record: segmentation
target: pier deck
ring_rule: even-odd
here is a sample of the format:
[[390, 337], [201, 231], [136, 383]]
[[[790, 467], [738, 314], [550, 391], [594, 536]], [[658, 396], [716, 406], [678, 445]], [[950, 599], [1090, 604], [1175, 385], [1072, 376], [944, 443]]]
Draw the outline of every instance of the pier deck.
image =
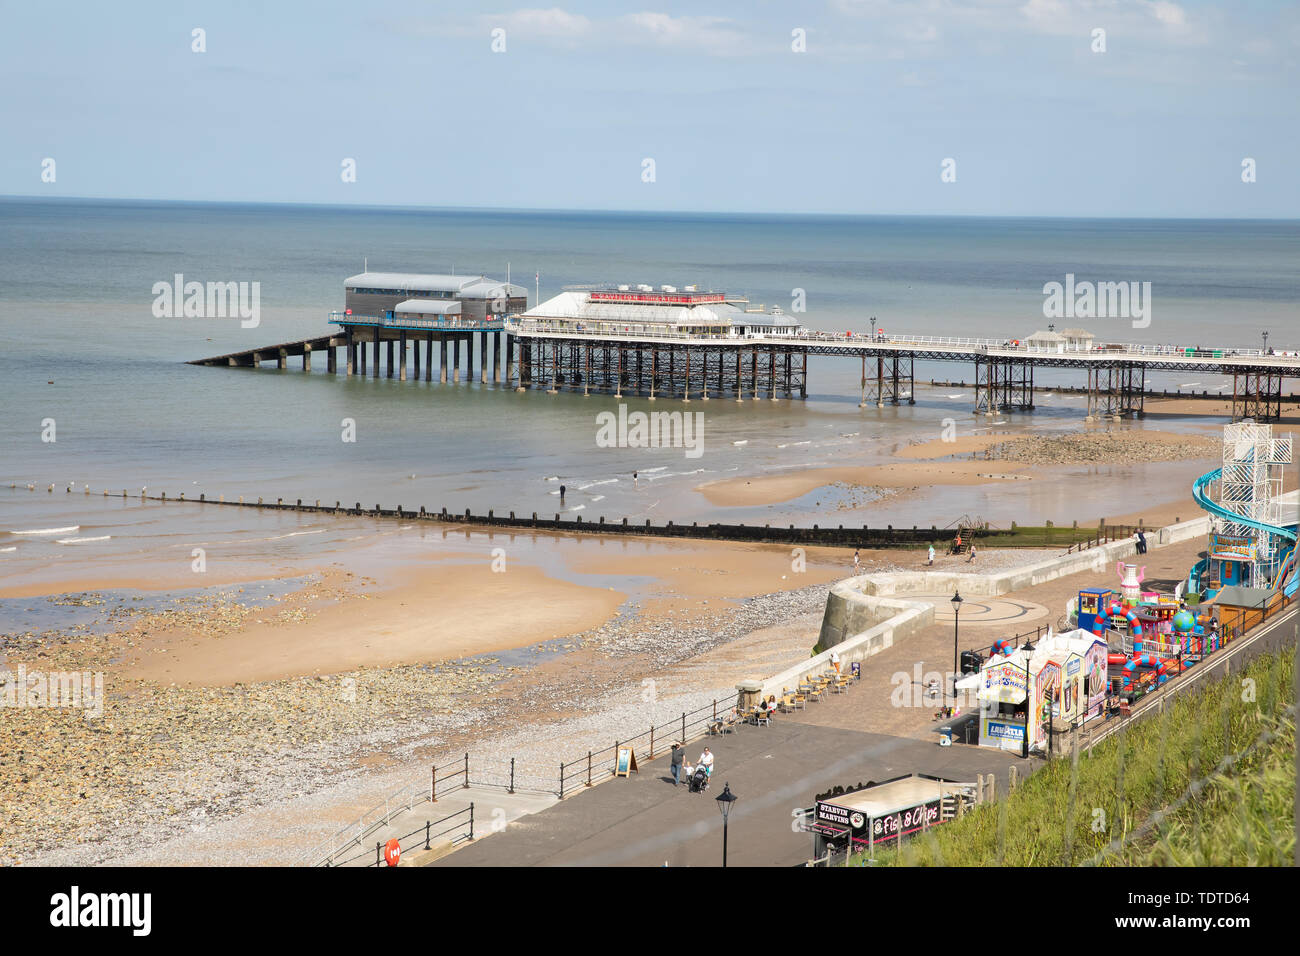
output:
[[808, 356], [857, 358], [861, 362], [860, 406], [913, 403], [915, 361], [969, 362], [974, 368], [974, 412], [980, 414], [1033, 410], [1037, 368], [1079, 369], [1085, 374], [1089, 418], [1142, 417], [1147, 373], [1174, 371], [1221, 375], [1232, 379], [1233, 419], [1278, 420], [1285, 378], [1300, 378], [1300, 352], [1117, 343], [1034, 348], [1014, 340], [908, 335], [873, 336], [800, 330], [797, 334], [707, 335], [660, 331], [584, 332], [580, 326], [509, 316], [471, 322], [446, 321], [415, 323], [333, 313], [330, 320], [342, 326], [336, 334], [195, 360], [190, 364], [250, 368], [272, 360], [283, 370], [289, 357], [301, 356], [308, 372], [313, 351], [326, 351], [330, 373], [339, 372], [335, 349], [345, 349], [347, 374], [380, 376], [382, 343], [386, 348], [387, 377], [407, 378], [408, 350], [418, 380], [424, 351], [424, 380], [432, 381], [435, 340], [440, 344], [439, 381], [460, 381], [462, 344], [465, 348], [467, 381], [474, 376], [474, 340], [478, 339], [479, 381], [487, 384], [490, 365], [493, 382], [525, 388], [643, 395], [653, 398], [758, 400], [807, 396]]

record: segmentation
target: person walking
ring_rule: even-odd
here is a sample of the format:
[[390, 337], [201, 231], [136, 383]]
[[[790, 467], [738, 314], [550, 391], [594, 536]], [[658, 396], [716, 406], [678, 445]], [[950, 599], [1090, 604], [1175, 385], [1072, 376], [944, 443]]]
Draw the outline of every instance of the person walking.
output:
[[696, 766], [704, 768], [707, 775], [711, 777], [714, 761], [714, 756], [709, 748], [705, 746]]
[[681, 781], [681, 775], [684, 759], [684, 748], [678, 743], [672, 743], [671, 765], [670, 765], [673, 778], [674, 786], [679, 786]]
[[931, 543], [928, 548], [928, 566], [933, 566], [935, 555], [935, 550], [933, 544]]
[[634, 471], [633, 474], [634, 484], [634, 488], [639, 488], [638, 472]]
[[566, 485], [561, 484], [559, 488], [559, 495], [561, 503], [563, 504], [565, 500], [566, 490]]
[[973, 541], [969, 548], [969, 555], [967, 563], [973, 563], [976, 558], [976, 547]]
[[858, 574], [860, 567], [860, 553], [858, 549], [855, 549], [853, 560], [853, 566], [855, 575]]
[[1137, 533], [1138, 542], [1137, 549], [1138, 553], [1144, 555], [1147, 553], [1147, 544], [1144, 532], [1141, 528]]

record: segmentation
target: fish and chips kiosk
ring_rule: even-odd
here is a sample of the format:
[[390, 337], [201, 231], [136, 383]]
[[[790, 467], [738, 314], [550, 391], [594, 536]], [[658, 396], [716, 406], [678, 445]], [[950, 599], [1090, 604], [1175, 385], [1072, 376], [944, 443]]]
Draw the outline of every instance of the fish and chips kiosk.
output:
[[855, 853], [881, 846], [894, 847], [901, 838], [945, 821], [945, 801], [950, 803], [955, 815], [957, 802], [974, 803], [974, 793], [969, 785], [923, 774], [911, 774], [836, 795], [827, 795], [816, 801], [811, 816], [805, 818], [804, 830], [813, 833], [814, 859], [824, 856], [830, 849], [840, 853], [851, 846]]

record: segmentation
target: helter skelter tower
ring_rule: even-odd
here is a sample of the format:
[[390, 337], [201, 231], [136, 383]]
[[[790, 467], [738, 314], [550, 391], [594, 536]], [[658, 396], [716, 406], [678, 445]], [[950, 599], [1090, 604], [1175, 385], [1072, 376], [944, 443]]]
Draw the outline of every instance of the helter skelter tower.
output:
[[1271, 582], [1283, 549], [1290, 545], [1287, 540], [1250, 522], [1276, 527], [1286, 523], [1278, 503], [1282, 492], [1283, 468], [1292, 462], [1292, 437], [1273, 437], [1271, 425], [1245, 421], [1224, 426], [1222, 470], [1219, 482], [1219, 504], [1224, 511], [1242, 517], [1242, 522], [1223, 515], [1215, 515], [1212, 525], [1210, 554], [1224, 556], [1235, 552], [1239, 555], [1240, 583], [1252, 587], [1266, 587]]

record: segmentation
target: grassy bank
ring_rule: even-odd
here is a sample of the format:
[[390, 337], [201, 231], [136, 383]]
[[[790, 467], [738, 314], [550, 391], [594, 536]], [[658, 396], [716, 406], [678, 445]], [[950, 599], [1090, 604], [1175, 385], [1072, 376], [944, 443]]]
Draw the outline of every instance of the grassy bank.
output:
[[1060, 759], [1034, 774], [1013, 793], [878, 856], [878, 865], [1015, 866], [1091, 865], [1290, 866], [1294, 853], [1295, 747], [1294, 651], [1286, 650], [1257, 658], [1244, 671], [1208, 684], [1197, 692], [1167, 702], [1162, 713], [1151, 715], [1074, 760]]

